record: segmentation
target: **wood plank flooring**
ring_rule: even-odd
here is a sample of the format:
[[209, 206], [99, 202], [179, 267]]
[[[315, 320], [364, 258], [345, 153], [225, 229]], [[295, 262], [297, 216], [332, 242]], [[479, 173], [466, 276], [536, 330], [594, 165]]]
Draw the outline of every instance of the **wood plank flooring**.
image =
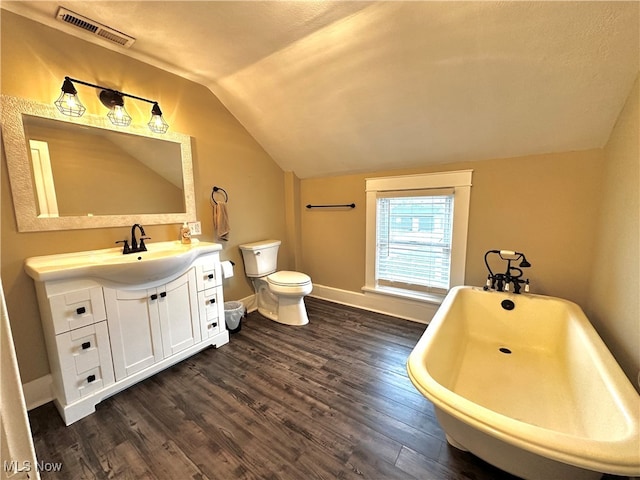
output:
[[307, 297], [306, 301], [311, 324], [303, 327], [284, 326], [263, 318], [256, 311], [244, 319], [241, 331], [231, 336], [231, 342], [219, 349], [209, 349], [100, 403], [95, 413], [66, 428], [51, 403], [29, 412], [39, 462], [62, 462], [61, 472], [42, 472], [43, 479], [293, 479], [350, 479], [509, 480], [516, 479], [471, 455], [448, 446], [434, 416], [432, 405], [411, 385], [404, 368], [407, 357], [426, 326]]

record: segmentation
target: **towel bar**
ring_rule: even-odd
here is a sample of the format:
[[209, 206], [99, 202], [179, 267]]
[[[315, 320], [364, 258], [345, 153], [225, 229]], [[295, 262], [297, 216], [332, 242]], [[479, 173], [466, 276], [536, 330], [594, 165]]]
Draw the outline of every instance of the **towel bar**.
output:
[[308, 209], [317, 208], [332, 208], [341, 207], [352, 208], [352, 209], [356, 207], [356, 203], [353, 203], [349, 204], [337, 204], [317, 205], [312, 205], [310, 204], [306, 205], [307, 210]]

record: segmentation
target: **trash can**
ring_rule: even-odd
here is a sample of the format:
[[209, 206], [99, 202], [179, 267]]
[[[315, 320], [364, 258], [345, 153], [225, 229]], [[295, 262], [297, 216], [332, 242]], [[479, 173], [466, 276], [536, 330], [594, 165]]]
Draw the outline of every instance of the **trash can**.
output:
[[241, 320], [244, 315], [245, 311], [244, 305], [240, 302], [234, 301], [224, 302], [225, 319], [226, 327], [229, 332], [234, 333], [240, 331], [241, 327]]

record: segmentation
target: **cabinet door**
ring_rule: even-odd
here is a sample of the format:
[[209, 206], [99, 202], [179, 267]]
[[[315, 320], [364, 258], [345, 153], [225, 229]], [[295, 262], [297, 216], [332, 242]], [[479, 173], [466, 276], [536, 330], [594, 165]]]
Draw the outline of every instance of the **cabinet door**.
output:
[[197, 303], [196, 278], [194, 268], [185, 274], [164, 286], [157, 289], [158, 293], [157, 307], [159, 312], [164, 356], [167, 357], [177, 353], [199, 342], [201, 338], [199, 323]]
[[112, 351], [114, 370], [117, 381], [150, 366], [163, 359], [160, 325], [157, 310], [157, 299], [151, 299], [156, 295], [156, 289], [127, 291], [105, 288], [104, 293]]

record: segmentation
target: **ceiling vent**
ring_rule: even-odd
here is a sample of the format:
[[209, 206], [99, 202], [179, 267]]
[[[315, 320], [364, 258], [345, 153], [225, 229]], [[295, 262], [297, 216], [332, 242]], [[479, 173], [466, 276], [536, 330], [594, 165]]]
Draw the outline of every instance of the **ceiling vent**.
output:
[[81, 29], [94, 35], [127, 48], [131, 46], [135, 42], [135, 38], [129, 36], [95, 21], [71, 11], [63, 7], [59, 7], [56, 17], [57, 20]]

